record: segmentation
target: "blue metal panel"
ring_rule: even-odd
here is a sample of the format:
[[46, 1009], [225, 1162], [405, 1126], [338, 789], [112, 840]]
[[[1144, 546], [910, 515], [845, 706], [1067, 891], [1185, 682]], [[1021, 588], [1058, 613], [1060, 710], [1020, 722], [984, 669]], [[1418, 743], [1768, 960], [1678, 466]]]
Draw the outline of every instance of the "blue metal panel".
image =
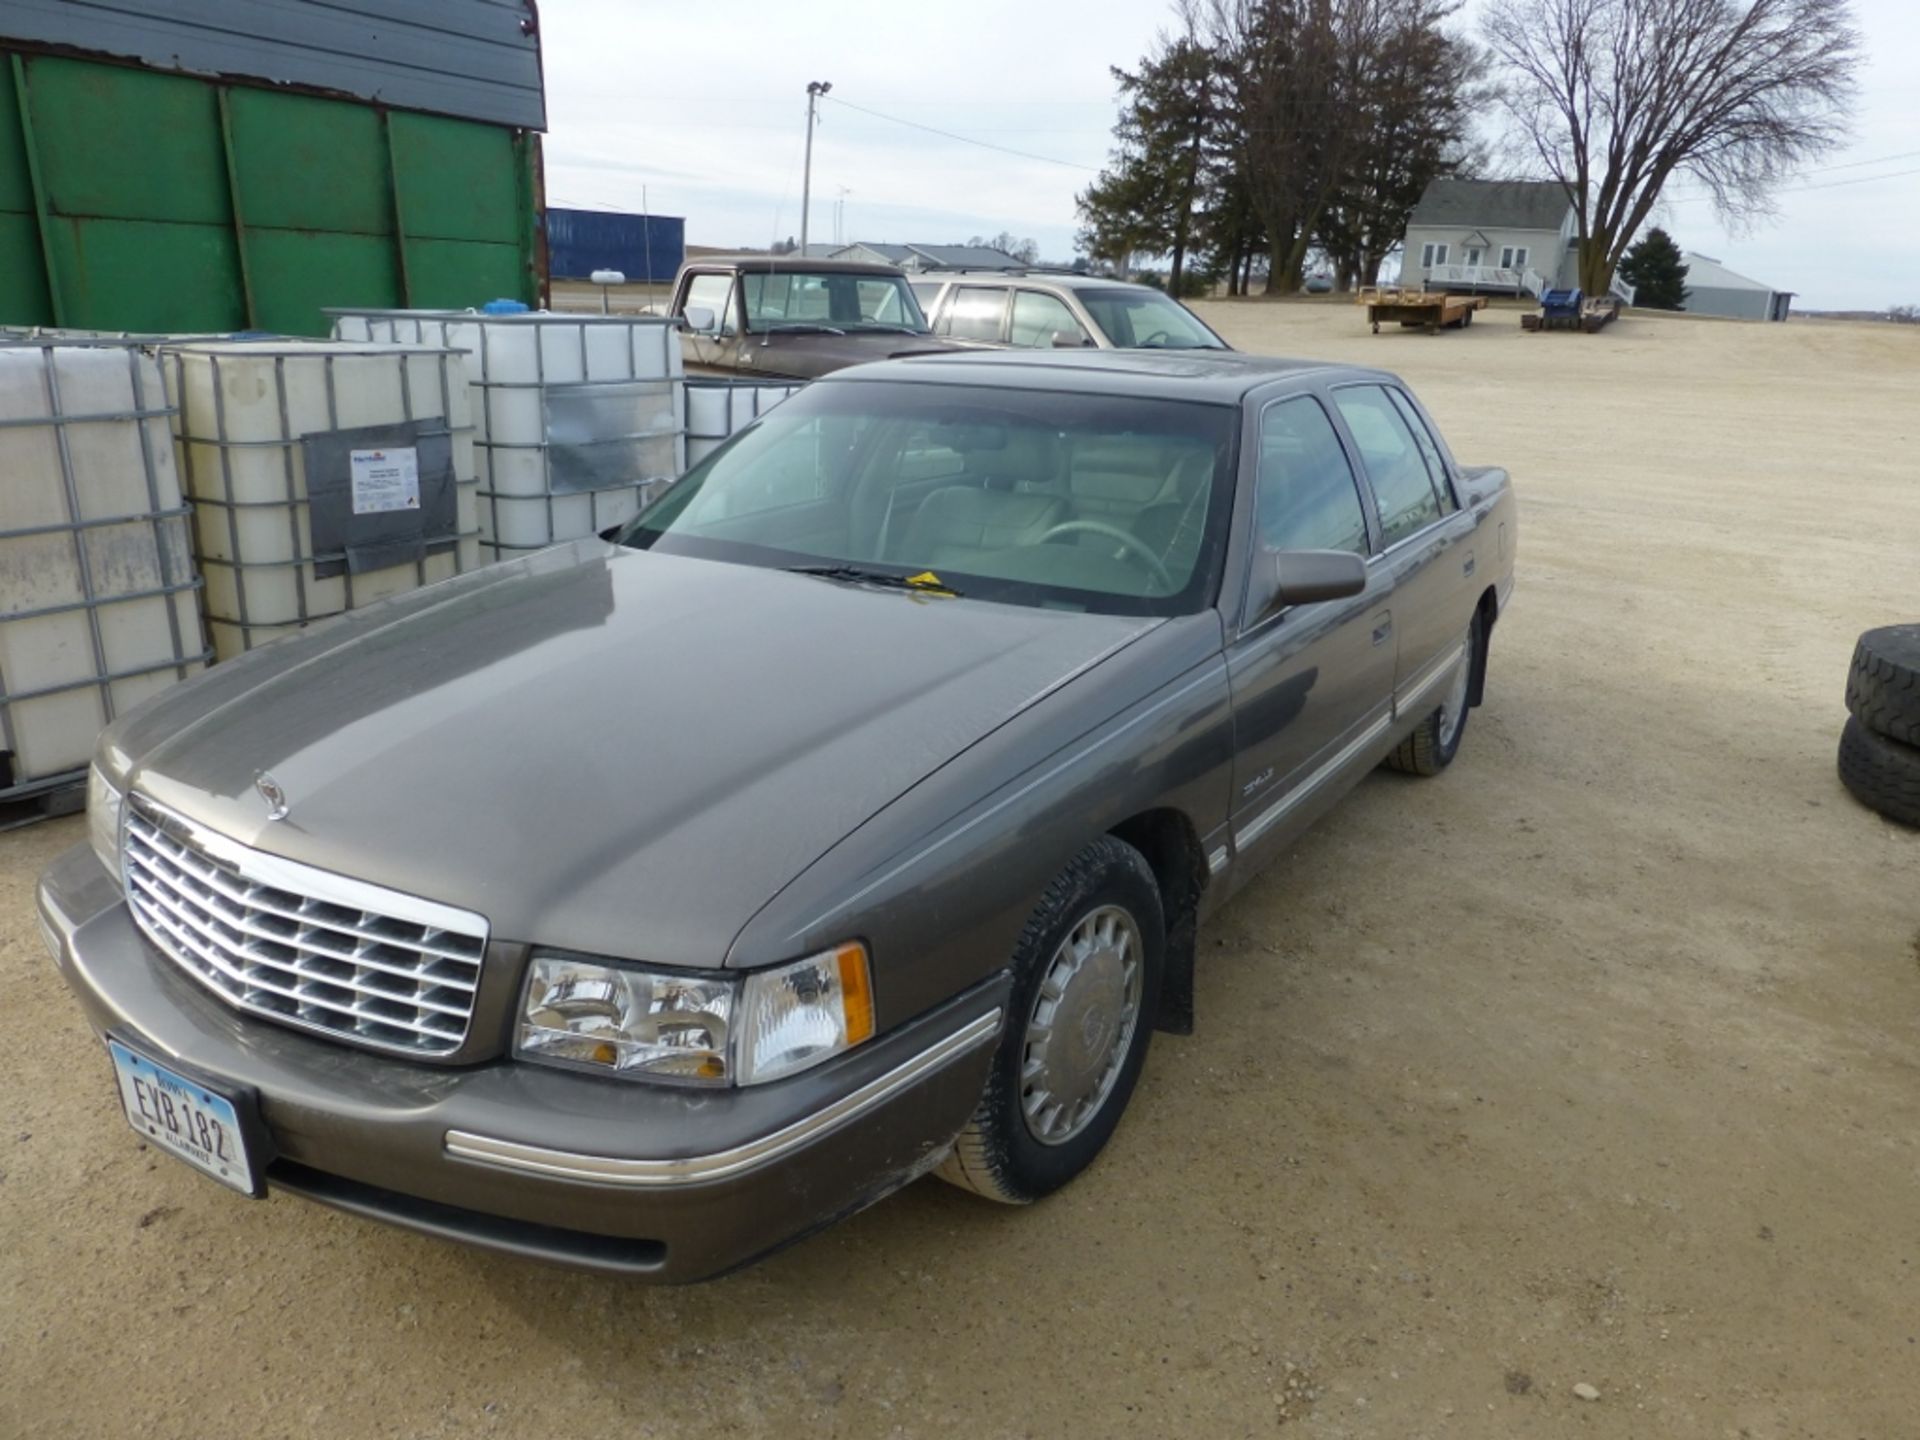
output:
[[399, 107], [530, 129], [546, 128], [536, 12], [530, 0], [163, 0], [7, 0], [0, 7], [0, 40], [66, 46], [189, 73], [253, 78], [325, 90]]
[[629, 281], [665, 281], [673, 278], [684, 258], [684, 222], [683, 218], [551, 208], [546, 211], [549, 275], [554, 278], [587, 279], [597, 268], [622, 271]]

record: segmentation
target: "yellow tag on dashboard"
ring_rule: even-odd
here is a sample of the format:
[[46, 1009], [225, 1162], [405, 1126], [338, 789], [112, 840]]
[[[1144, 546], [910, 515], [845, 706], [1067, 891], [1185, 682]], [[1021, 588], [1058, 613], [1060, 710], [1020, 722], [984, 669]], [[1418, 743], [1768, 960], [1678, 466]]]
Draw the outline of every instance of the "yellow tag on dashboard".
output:
[[933, 588], [946, 588], [938, 576], [929, 570], [908, 578], [908, 583], [917, 586]]

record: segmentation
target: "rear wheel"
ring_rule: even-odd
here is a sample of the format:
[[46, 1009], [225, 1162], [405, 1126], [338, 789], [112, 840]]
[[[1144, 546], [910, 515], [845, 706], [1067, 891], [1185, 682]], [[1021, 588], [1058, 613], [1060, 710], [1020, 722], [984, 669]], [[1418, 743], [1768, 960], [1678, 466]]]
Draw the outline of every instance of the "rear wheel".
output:
[[1028, 1203], [1057, 1189], [1085, 1170], [1106, 1144], [1126, 1107], [1146, 1055], [1159, 993], [1164, 945], [1164, 916], [1152, 871], [1138, 851], [1109, 835], [1089, 846], [1050, 886], [1016, 946], [1007, 1019], [982, 1099], [938, 1174], [953, 1184], [1004, 1203]]
[[1442, 703], [1388, 756], [1387, 763], [1392, 769], [1423, 776], [1433, 776], [1446, 768], [1457, 754], [1469, 715], [1472, 678], [1480, 661], [1483, 639], [1480, 615], [1476, 614], [1468, 629], [1463, 658], [1450, 682]]

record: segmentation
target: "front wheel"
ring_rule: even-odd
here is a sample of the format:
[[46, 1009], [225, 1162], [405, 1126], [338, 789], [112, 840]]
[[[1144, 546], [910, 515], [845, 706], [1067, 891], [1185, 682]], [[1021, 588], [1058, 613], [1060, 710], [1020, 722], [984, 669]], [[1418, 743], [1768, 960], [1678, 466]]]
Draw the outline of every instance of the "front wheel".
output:
[[1146, 860], [1132, 847], [1109, 835], [1089, 846], [1052, 882], [1016, 946], [1007, 1019], [981, 1101], [937, 1174], [951, 1183], [1004, 1203], [1027, 1204], [1067, 1184], [1094, 1160], [1115, 1130], [1144, 1064], [1159, 995], [1164, 947], [1164, 918], [1158, 888]]
[[1484, 639], [1480, 617], [1477, 612], [1467, 632], [1464, 654], [1441, 704], [1388, 756], [1387, 764], [1397, 771], [1430, 777], [1445, 769], [1457, 754], [1469, 715], [1472, 678], [1480, 664]]

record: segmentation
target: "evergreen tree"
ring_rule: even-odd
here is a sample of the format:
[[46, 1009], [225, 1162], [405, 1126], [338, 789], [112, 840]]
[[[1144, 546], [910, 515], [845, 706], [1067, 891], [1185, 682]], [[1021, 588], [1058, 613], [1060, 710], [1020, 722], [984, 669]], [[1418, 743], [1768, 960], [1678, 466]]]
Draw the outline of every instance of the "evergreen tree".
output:
[[1214, 61], [1211, 53], [1189, 36], [1173, 39], [1162, 35], [1158, 54], [1147, 57], [1136, 74], [1113, 68], [1123, 101], [1115, 134], [1119, 152], [1090, 188], [1077, 197], [1083, 226], [1078, 243], [1092, 255], [1125, 267], [1134, 253], [1171, 254], [1171, 273], [1176, 290], [1195, 231], [1195, 211], [1202, 187], [1203, 140], [1212, 118]]
[[1626, 252], [1619, 267], [1620, 276], [1635, 288], [1634, 304], [1638, 307], [1678, 311], [1683, 310], [1689, 292], [1684, 283], [1689, 270], [1677, 245], [1665, 230], [1655, 226]]

